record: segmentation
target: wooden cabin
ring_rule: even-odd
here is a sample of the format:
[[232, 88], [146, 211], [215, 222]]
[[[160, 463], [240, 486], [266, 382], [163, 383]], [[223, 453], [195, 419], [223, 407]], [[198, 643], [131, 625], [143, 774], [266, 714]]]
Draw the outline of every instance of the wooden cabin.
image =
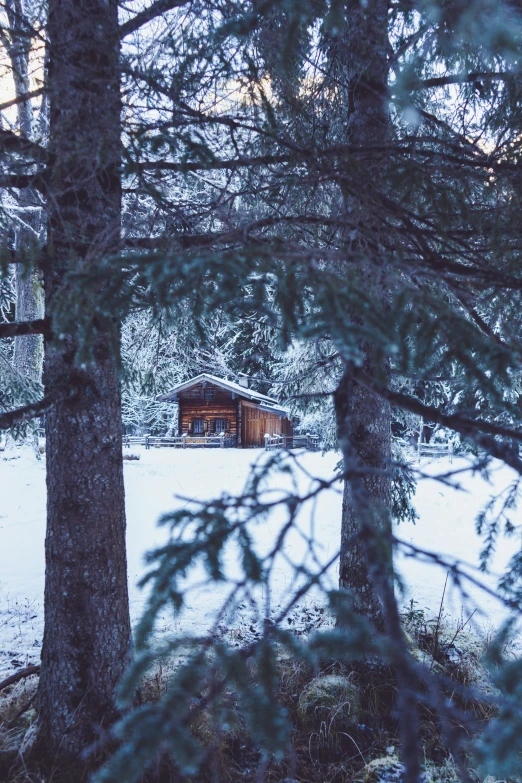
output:
[[239, 383], [222, 379], [207, 373], [203, 373], [188, 381], [179, 384], [166, 394], [157, 397], [161, 401], [178, 403], [178, 434], [201, 437], [214, 436], [225, 433], [226, 445], [244, 448], [264, 447], [264, 435], [293, 435], [292, 423], [286, 410], [274, 399], [248, 388], [246, 378]]

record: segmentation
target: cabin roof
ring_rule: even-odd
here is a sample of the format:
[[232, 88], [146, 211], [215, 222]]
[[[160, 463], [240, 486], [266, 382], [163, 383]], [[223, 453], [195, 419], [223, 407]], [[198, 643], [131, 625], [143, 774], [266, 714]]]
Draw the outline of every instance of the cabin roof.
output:
[[168, 402], [175, 401], [179, 393], [203, 382], [209, 382], [229, 391], [234, 392], [237, 396], [250, 401], [258, 403], [264, 409], [281, 415], [288, 416], [287, 411], [279, 405], [277, 400], [234, 382], [220, 378], [208, 373], [202, 373], [197, 376], [185, 382], [178, 384], [165, 394], [157, 397], [157, 401], [164, 401]]

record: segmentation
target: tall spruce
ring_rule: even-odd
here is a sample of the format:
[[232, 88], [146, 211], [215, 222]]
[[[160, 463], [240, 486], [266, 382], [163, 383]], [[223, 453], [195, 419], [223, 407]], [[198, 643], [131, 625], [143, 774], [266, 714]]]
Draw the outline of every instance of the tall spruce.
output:
[[[347, 225], [358, 226], [346, 232], [346, 252], [359, 259], [357, 274], [373, 293], [375, 301], [386, 307], [386, 270], [389, 260], [375, 211], [375, 191], [379, 186], [385, 164], [385, 150], [390, 134], [388, 100], [388, 64], [390, 48], [388, 37], [388, 0], [372, 0], [365, 4], [351, 0], [344, 5], [344, 16], [327, 36], [329, 75], [338, 85], [331, 90], [335, 112], [345, 114], [337, 120], [345, 132], [342, 143], [368, 149], [368, 154], [356, 163], [357, 173], [342, 195]], [[384, 622], [382, 607], [370, 570], [377, 568], [391, 572], [390, 512], [391, 498], [391, 407], [385, 399], [358, 384], [352, 377], [352, 357], [348, 356], [339, 385], [334, 395], [339, 443], [342, 449], [346, 477], [343, 496], [340, 559], [340, 587], [350, 590], [357, 611], [370, 618], [377, 628], [382, 629]], [[377, 357], [370, 339], [360, 345], [362, 367], [367, 374], [386, 383], [389, 370], [386, 360]], [[379, 559], [370, 558], [370, 551], [379, 546]]]
[[[118, 323], [109, 317], [96, 316], [89, 357], [79, 366], [77, 361], [80, 336], [70, 323], [67, 333], [55, 333], [46, 341], [44, 381], [47, 396], [62, 388], [65, 399], [46, 414], [47, 511], [45, 602], [45, 626], [38, 705], [40, 735], [50, 753], [60, 757], [79, 754], [116, 718], [115, 689], [129, 659], [130, 629], [126, 563], [121, 410], [117, 359]], [[121, 219], [119, 45], [117, 0], [50, 0], [48, 24], [49, 58], [50, 134], [47, 175], [48, 193], [48, 245], [44, 265], [46, 308], [51, 324], [60, 302], [67, 301], [67, 275], [84, 269], [112, 252], [119, 244]]]
[[[389, 404], [456, 432], [484, 451], [474, 469], [499, 456], [521, 474], [522, 464], [508, 437], [521, 440], [514, 368], [519, 365], [520, 327], [505, 307], [520, 309], [519, 230], [513, 216], [513, 170], [518, 171], [519, 137], [500, 127], [503, 98], [513, 111], [521, 102], [503, 86], [518, 75], [504, 41], [521, 34], [511, 6], [498, 4], [509, 16], [496, 27], [480, 3], [472, 20], [464, 7], [390, 4], [395, 51], [387, 61], [387, 6], [382, 2], [292, 2], [228, 3], [206, 15], [204, 1], [167, 16], [182, 3], [160, 0], [121, 25], [125, 35], [162, 14], [152, 36], [138, 35], [122, 63], [128, 107], [124, 151], [128, 253], [114, 259], [119, 230], [116, 12], [113, 4], [52, 2], [50, 11], [52, 139], [45, 181], [19, 170], [3, 182], [36, 185], [50, 193], [49, 249], [45, 270], [52, 338], [48, 337], [46, 397], [62, 401], [48, 416], [49, 482], [48, 607], [40, 708], [43, 733], [51, 747], [74, 753], [114, 714], [112, 695], [128, 643], [122, 550], [121, 472], [115, 363], [107, 350], [119, 342], [112, 314], [137, 304], [170, 311], [171, 318], [190, 312], [200, 324], [220, 307], [234, 317], [243, 310], [277, 330], [283, 344], [295, 338], [329, 347], [316, 366], [345, 369], [336, 397], [347, 479], [343, 547], [345, 592], [324, 588], [331, 606], [342, 610], [349, 621], [300, 645], [282, 626], [286, 612], [265, 618], [254, 641], [238, 651], [210, 636], [183, 641], [194, 652], [179, 668], [159, 702], [124, 717], [118, 756], [101, 780], [132, 780], [167, 747], [180, 769], [193, 771], [205, 756], [190, 730], [195, 705], [216, 705], [219, 736], [230, 715], [230, 692], [236, 692], [252, 737], [266, 753], [286, 749], [285, 713], [276, 705], [278, 658], [275, 642], [314, 667], [334, 658], [347, 665], [375, 651], [396, 669], [408, 781], [417, 780], [421, 754], [416, 731], [416, 703], [423, 701], [448, 725], [463, 724], [432, 669], [410, 662], [391, 581], [388, 516]], [[226, 497], [167, 515], [173, 537], [151, 557], [151, 599], [136, 638], [141, 654], [123, 690], [130, 708], [145, 667], [155, 659], [148, 640], [159, 613], [167, 604], [177, 613], [184, 604], [186, 571], [204, 563], [212, 579], [220, 580], [229, 542], [236, 541], [244, 572], [238, 584], [237, 604], [264, 588], [273, 563], [256, 552], [250, 530], [272, 510], [273, 500], [262, 496], [267, 467], [263, 464], [241, 498]], [[268, 13], [263, 46], [275, 36], [272, 89], [257, 67], [249, 36]], [[520, 600], [521, 554], [504, 577], [510, 607]], [[443, 370], [467, 392], [451, 398], [431, 393]], [[298, 508], [310, 500], [292, 493], [280, 499], [291, 529]], [[393, 135], [386, 110], [388, 63], [395, 65]], [[520, 719], [519, 704], [508, 702], [506, 729]], [[323, 60], [312, 47], [322, 24], [326, 34]], [[2, 140], [19, 154], [35, 150], [8, 135]], [[494, 546], [500, 522], [480, 522]], [[296, 54], [294, 30], [307, 30], [307, 44]], [[299, 570], [311, 588], [321, 584], [321, 575]], [[478, 120], [490, 105], [486, 145]], [[5, 336], [41, 325], [7, 324]], [[448, 748], [457, 759], [460, 740], [449, 731]], [[249, 658], [257, 660], [259, 680], [253, 687]], [[454, 103], [443, 90], [450, 86], [465, 100]], [[457, 587], [466, 576], [450, 563]], [[103, 481], [113, 518], [102, 506]], [[393, 543], [412, 555], [406, 541]], [[290, 595], [290, 607], [306, 593]], [[280, 49], [292, 55], [278, 63]], [[101, 636], [101, 617], [109, 632]]]

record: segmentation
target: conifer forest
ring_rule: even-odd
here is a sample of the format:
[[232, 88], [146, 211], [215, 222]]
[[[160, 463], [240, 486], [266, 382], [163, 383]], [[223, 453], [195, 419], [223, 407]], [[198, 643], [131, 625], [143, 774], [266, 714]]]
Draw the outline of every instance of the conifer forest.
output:
[[0, 783], [522, 783], [522, 3], [518, 0], [0, 0]]

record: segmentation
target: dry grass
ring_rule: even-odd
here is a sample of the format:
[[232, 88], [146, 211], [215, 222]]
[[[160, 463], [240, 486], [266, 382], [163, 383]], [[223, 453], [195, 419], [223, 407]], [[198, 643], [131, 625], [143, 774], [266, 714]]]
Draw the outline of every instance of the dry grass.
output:
[[38, 681], [36, 674], [3, 690], [0, 694], [0, 754], [4, 754], [17, 751], [27, 730], [34, 720], [35, 716], [34, 704], [36, 697]]
[[[255, 783], [277, 783], [288, 780], [310, 783], [367, 783], [371, 780], [372, 762], [389, 757], [391, 747], [398, 753], [400, 742], [395, 708], [397, 683], [390, 667], [377, 660], [347, 666], [334, 661], [325, 662], [317, 671], [285, 653], [281, 653], [278, 699], [285, 707], [292, 725], [291, 742], [287, 755], [278, 762], [267, 762], [260, 773], [261, 756], [247, 730], [234, 693], [225, 691], [219, 709], [204, 711], [196, 715], [192, 729], [206, 750], [206, 757], [200, 773], [191, 783]], [[488, 722], [495, 713], [487, 697], [490, 685], [487, 672], [479, 661], [485, 645], [470, 634], [460, 633], [456, 645], [453, 629], [438, 626], [436, 641], [431, 631], [418, 623], [409, 630], [412, 648], [418, 656], [456, 683], [476, 686], [484, 691], [485, 698], [458, 703], [480, 721]], [[33, 705], [38, 678], [32, 677], [0, 693], [0, 783], [71, 783], [88, 779], [80, 769], [72, 776], [55, 773], [43, 775], [25, 766], [18, 750], [35, 717]], [[421, 707], [421, 739], [424, 758], [433, 780], [456, 783], [450, 758], [441, 733], [440, 722], [435, 710]], [[143, 680], [138, 699], [143, 703], [159, 701], [180, 661], [159, 663]], [[162, 758], [157, 765], [144, 779], [143, 783], [180, 783], [184, 781], [168, 758]], [[325, 682], [339, 685], [338, 703], [335, 689], [317, 698], [317, 685]], [[252, 668], [253, 682], [256, 675]]]
[[36, 697], [38, 682], [38, 677], [35, 675], [19, 682], [3, 690], [0, 694], [0, 780], [5, 780], [9, 783], [42, 783], [42, 778], [36, 773], [30, 772], [25, 766], [23, 758], [19, 752], [25, 737], [35, 718], [34, 704]]

